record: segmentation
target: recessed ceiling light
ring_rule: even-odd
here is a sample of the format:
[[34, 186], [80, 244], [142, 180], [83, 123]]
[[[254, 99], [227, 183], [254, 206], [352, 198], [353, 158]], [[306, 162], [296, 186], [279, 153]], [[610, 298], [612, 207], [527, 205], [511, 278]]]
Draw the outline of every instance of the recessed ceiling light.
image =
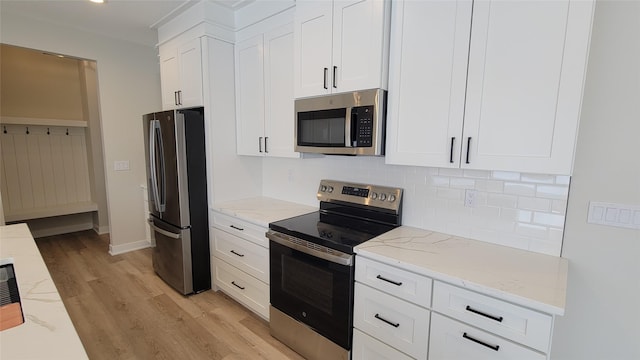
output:
[[90, 0], [91, 2], [98, 3], [103, 3], [106, 1], [104, 0]]

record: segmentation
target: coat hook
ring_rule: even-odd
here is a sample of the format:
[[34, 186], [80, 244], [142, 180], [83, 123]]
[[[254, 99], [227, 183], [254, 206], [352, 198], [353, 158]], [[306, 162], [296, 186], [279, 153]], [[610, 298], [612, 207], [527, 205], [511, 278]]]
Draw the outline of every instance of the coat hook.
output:
[[7, 129], [5, 125], [4, 128], [3, 133], [6, 134], [7, 134]]
[[31, 133], [29, 131], [29, 129], [30, 128], [26, 127], [26, 134], [27, 134]]
[[67, 127], [66, 131], [66, 135], [69, 135], [69, 131]]
[[51, 134], [50, 133], [50, 129], [48, 127], [47, 129], [47, 135]]

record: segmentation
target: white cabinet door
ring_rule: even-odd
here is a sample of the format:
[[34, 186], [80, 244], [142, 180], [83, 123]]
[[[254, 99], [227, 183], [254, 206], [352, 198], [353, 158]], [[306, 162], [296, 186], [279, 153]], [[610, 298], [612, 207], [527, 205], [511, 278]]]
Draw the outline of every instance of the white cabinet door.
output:
[[159, 55], [160, 59], [162, 103], [164, 110], [179, 108], [198, 106], [203, 106], [203, 88], [202, 55], [200, 39], [196, 38], [183, 43], [176, 48], [175, 45], [164, 45], [160, 47]]
[[462, 167], [469, 168], [570, 174], [572, 166], [582, 95], [593, 7], [592, 1], [568, 0], [546, 1], [481, 1], [474, 1], [473, 26], [470, 47], [466, 106], [464, 128], [464, 150]]
[[386, 0], [341, 0], [329, 1], [303, 0], [297, 2], [294, 26], [295, 59], [294, 66], [295, 77], [294, 93], [296, 98], [300, 98], [335, 93], [376, 88], [387, 89], [388, 69], [388, 53], [390, 12], [391, 2]]
[[386, 162], [391, 164], [448, 167], [458, 167], [463, 123], [466, 75], [472, 4], [471, 0], [453, 1], [393, 1], [391, 37], [390, 78], [388, 104]]
[[179, 79], [180, 85], [179, 92], [179, 107], [203, 106], [202, 82], [203, 76], [200, 37], [183, 44], [178, 48], [179, 66]]
[[264, 34], [264, 47], [265, 125], [265, 140], [264, 149], [267, 156], [286, 157], [299, 157], [299, 153], [294, 152], [294, 129], [293, 70], [293, 24], [288, 24]]
[[259, 35], [237, 44], [235, 48], [236, 76], [236, 98], [237, 154], [242, 155], [263, 155], [264, 119], [264, 79], [263, 56], [263, 36]]
[[172, 109], [176, 107], [179, 86], [179, 71], [177, 49], [172, 48], [160, 47], [160, 60], [161, 82], [162, 106], [164, 110]]
[[369, 0], [335, 0], [333, 7], [333, 17], [332, 66], [329, 70], [331, 92], [344, 92], [375, 88], [387, 89], [388, 69], [387, 62], [389, 31], [390, 7], [391, 1]]
[[296, 98], [326, 94], [330, 93], [329, 72], [331, 67], [332, 45], [332, 11], [333, 5], [332, 1], [304, 0], [306, 1], [297, 1], [294, 25], [295, 31], [294, 40], [295, 44], [294, 65], [295, 83], [294, 90]]
[[523, 346], [518, 345], [509, 341], [478, 329], [445, 317], [437, 313], [433, 313], [431, 319], [431, 329], [429, 341], [429, 360], [444, 360], [463, 359], [486, 360], [508, 360], [512, 359], [525, 360], [545, 360], [546, 356]]

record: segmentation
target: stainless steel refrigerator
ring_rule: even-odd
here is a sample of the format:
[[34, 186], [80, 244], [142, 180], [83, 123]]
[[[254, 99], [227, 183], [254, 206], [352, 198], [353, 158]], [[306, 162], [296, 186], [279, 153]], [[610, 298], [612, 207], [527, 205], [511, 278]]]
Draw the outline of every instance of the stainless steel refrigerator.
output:
[[183, 294], [197, 293], [211, 288], [211, 279], [208, 224], [204, 115], [204, 108], [193, 108], [152, 113], [143, 116], [149, 199], [150, 216], [148, 220], [155, 237], [155, 245], [152, 258], [154, 270], [165, 282]]

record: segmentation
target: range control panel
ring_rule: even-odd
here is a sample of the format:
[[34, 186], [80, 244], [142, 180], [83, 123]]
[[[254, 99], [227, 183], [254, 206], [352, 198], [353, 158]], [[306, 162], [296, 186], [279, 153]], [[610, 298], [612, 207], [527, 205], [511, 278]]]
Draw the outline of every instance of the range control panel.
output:
[[398, 212], [401, 205], [402, 189], [382, 186], [350, 183], [332, 180], [321, 180], [318, 190], [317, 195], [318, 200], [328, 202], [335, 200], [356, 204], [381, 208], [392, 210]]

